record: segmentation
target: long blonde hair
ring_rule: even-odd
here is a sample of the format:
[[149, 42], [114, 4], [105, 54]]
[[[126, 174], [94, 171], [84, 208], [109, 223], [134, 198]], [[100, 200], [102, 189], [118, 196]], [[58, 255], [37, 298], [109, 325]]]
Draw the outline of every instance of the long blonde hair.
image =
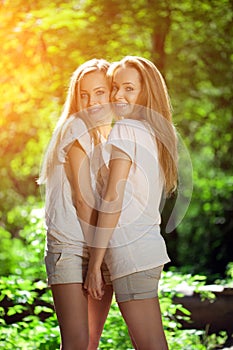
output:
[[43, 161], [39, 178], [37, 181], [38, 184], [42, 184], [46, 182], [50, 171], [54, 163], [57, 147], [61, 139], [63, 128], [69, 117], [73, 115], [75, 118], [75, 114], [81, 110], [80, 83], [85, 74], [96, 71], [102, 72], [106, 74], [109, 67], [110, 63], [103, 59], [93, 59], [84, 63], [77, 68], [73, 73], [71, 77], [66, 100], [64, 106], [63, 111], [58, 121], [49, 144], [43, 160]]
[[176, 190], [178, 174], [177, 169], [177, 138], [174, 126], [172, 122], [172, 109], [166, 85], [164, 80], [161, 74], [155, 65], [147, 59], [135, 56], [126, 56], [121, 61], [113, 63], [110, 67], [108, 74], [111, 79], [113, 78], [114, 74], [118, 68], [135, 68], [138, 72], [140, 76], [142, 86], [142, 90], [138, 100], [138, 104], [146, 107], [143, 114], [143, 118], [147, 120], [153, 129], [155, 133], [158, 150], [158, 154], [160, 165], [164, 175], [165, 181], [165, 191], [167, 195]]

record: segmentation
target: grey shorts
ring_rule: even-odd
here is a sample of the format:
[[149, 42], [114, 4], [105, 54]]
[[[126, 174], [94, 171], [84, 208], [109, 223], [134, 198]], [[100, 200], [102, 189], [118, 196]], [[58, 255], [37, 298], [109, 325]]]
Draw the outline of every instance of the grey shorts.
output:
[[[46, 252], [45, 258], [45, 262], [48, 280], [48, 285], [58, 284], [75, 283], [84, 283], [88, 269], [88, 265], [89, 259], [75, 254], [63, 252], [61, 253], [56, 253]], [[105, 284], [112, 284], [110, 277], [110, 274], [105, 263], [102, 263], [102, 271], [103, 277]]]
[[138, 272], [125, 276], [116, 279], [112, 282], [117, 302], [123, 302], [132, 300], [136, 300], [152, 298], [158, 296], [158, 286], [161, 273], [163, 269], [163, 265], [151, 269]]

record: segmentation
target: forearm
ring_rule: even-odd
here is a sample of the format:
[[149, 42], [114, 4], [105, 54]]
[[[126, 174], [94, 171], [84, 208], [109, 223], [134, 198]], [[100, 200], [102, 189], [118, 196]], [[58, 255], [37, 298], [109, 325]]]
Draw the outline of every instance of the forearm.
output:
[[101, 212], [99, 216], [96, 229], [91, 246], [90, 252], [91, 256], [90, 261], [90, 265], [91, 269], [100, 268], [101, 265], [103, 261], [108, 245], [119, 219], [120, 213], [116, 213], [112, 214]]
[[102, 298], [103, 292], [101, 281], [101, 272], [100, 268], [102, 263], [111, 238], [117, 225], [121, 213], [125, 187], [131, 164], [131, 160], [127, 159], [124, 155], [117, 153], [120, 157], [111, 159], [109, 167], [110, 171], [107, 188], [101, 205], [98, 212], [98, 219], [94, 236], [91, 244], [89, 265], [87, 278], [85, 283], [85, 287], [93, 298], [100, 299]]
[[89, 207], [87, 204], [78, 202], [76, 205], [76, 210], [77, 214], [82, 230], [85, 240], [89, 248], [89, 245], [90, 247], [93, 240], [94, 235], [97, 222], [97, 211], [94, 209]]
[[92, 241], [95, 227], [97, 220], [97, 213], [95, 207], [95, 198], [91, 184], [90, 167], [89, 159], [85, 152], [77, 140], [72, 146], [69, 151], [68, 156], [68, 161], [66, 165], [66, 170], [72, 189], [72, 196], [74, 200], [74, 204], [76, 211], [78, 219], [82, 228], [83, 234], [88, 245]]
[[119, 218], [121, 214], [123, 201], [126, 182], [131, 164], [131, 162], [124, 159], [123, 161], [112, 161], [110, 168], [110, 174], [107, 189], [99, 210], [97, 225], [95, 234], [94, 235], [92, 243], [91, 256], [92, 256], [91, 261], [95, 266], [99, 267], [103, 259], [110, 240], [117, 225]]

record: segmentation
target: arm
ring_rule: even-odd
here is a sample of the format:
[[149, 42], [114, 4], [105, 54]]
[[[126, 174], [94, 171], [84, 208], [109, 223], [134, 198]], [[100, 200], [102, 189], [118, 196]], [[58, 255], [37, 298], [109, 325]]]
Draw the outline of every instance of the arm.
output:
[[72, 188], [74, 195], [74, 202], [76, 209], [77, 213], [82, 229], [86, 242], [91, 242], [94, 229], [96, 225], [97, 217], [97, 212], [95, 209], [95, 200], [92, 187], [91, 188], [90, 167], [89, 160], [85, 152], [77, 140], [71, 147], [68, 153], [68, 156], [70, 169], [72, 184]]
[[131, 165], [131, 160], [127, 154], [117, 148], [113, 147], [110, 164], [109, 167], [110, 171], [107, 189], [103, 199], [103, 201], [99, 211], [96, 231], [93, 239], [87, 279], [85, 283], [85, 288], [87, 288], [90, 295], [100, 300], [103, 294], [101, 283], [101, 274], [100, 269], [107, 247], [120, 216], [124, 196], [124, 192], [126, 183]]

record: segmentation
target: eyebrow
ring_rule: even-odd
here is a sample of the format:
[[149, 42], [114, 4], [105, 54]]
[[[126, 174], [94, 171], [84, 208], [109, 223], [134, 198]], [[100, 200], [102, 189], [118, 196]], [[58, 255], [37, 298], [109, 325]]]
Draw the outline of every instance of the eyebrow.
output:
[[[124, 82], [123, 85], [130, 85], [128, 84], [135, 86], [135, 84], [131, 82]], [[117, 85], [117, 83], [113, 81], [114, 82], [112, 83]]]
[[[103, 86], [98, 86], [100, 87], [96, 87], [94, 90], [94, 91], [100, 89], [104, 89], [107, 87]], [[79, 91], [86, 92], [88, 91], [84, 89], [82, 89]]]
[[98, 87], [97, 87], [93, 90], [104, 89], [106, 88], [106, 86], [100, 86]]

